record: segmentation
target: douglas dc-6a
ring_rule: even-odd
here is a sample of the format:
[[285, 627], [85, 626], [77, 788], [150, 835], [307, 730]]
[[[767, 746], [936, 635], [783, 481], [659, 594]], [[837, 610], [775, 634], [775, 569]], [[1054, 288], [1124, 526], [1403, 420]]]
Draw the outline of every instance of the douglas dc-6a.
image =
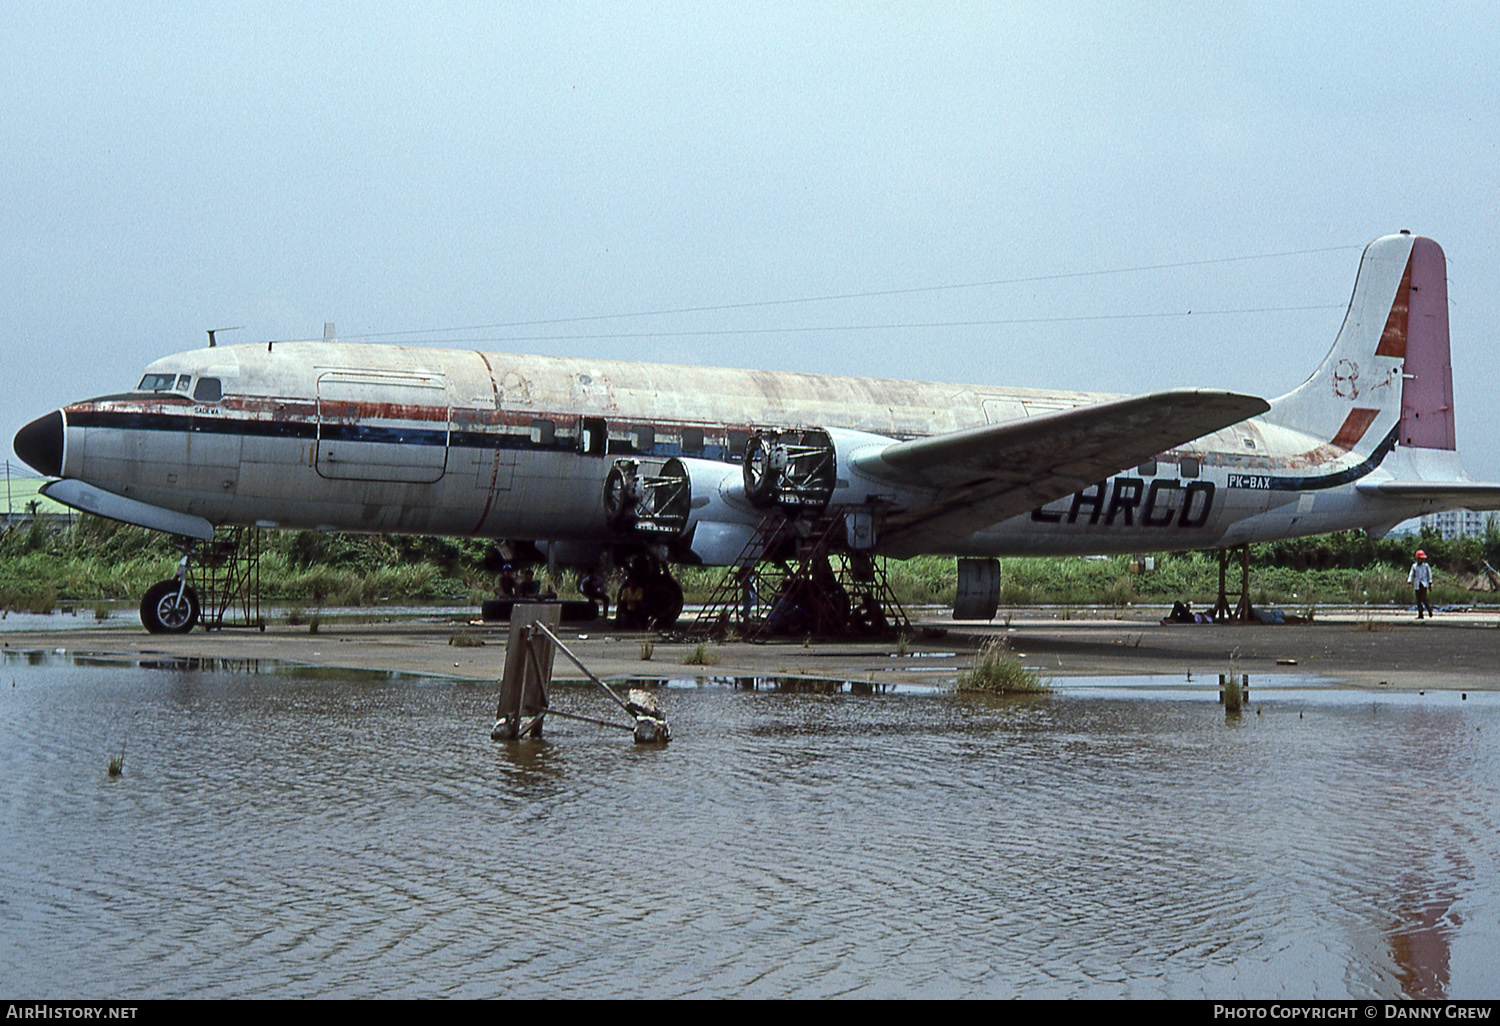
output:
[[[218, 526], [472, 536], [547, 544], [559, 561], [581, 566], [642, 553], [661, 561], [727, 566], [738, 558], [770, 510], [842, 511], [849, 549], [896, 556], [924, 553], [983, 556], [1208, 549], [1355, 527], [1382, 533], [1409, 517], [1446, 508], [1500, 509], [1500, 485], [1475, 483], [1461, 468], [1455, 448], [1445, 258], [1436, 242], [1402, 232], [1367, 246], [1345, 320], [1330, 353], [1305, 383], [1275, 400], [1207, 389], [1172, 389], [1136, 397], [333, 342], [212, 346], [156, 360], [132, 391], [72, 403], [23, 427], [14, 440], [16, 454], [54, 481], [45, 493], [74, 508], [192, 539], [209, 540]], [[152, 630], [189, 630], [199, 611], [190, 587], [180, 580], [155, 587], [141, 608]]]

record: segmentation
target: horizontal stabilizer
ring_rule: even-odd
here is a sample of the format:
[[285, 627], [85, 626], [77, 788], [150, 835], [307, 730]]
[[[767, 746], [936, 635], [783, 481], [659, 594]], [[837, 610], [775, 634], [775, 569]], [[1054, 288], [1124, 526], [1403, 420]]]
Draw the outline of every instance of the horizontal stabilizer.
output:
[[1390, 481], [1370, 483], [1361, 482], [1356, 485], [1357, 490], [1363, 494], [1403, 500], [1432, 500], [1441, 504], [1443, 509], [1464, 508], [1477, 511], [1488, 510], [1500, 510], [1500, 484], [1475, 482]]
[[1109, 401], [1058, 412], [893, 444], [876, 452], [858, 454], [852, 461], [859, 471], [890, 480], [938, 488], [940, 497], [929, 506], [896, 514], [887, 523], [885, 537], [891, 541], [910, 531], [958, 538], [1081, 489], [1168, 450], [1267, 411], [1270, 404], [1258, 397], [1219, 390], [1180, 389]]
[[132, 525], [204, 541], [213, 540], [214, 526], [207, 519], [162, 508], [122, 496], [73, 479], [64, 479], [44, 486], [39, 490], [48, 497], [76, 509]]

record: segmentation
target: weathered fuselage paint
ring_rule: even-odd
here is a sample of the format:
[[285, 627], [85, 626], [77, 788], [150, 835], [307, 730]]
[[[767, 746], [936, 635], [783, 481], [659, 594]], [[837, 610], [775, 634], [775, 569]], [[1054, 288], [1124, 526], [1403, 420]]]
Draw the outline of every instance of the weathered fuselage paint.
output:
[[[1108, 395], [395, 347], [318, 343], [200, 349], [156, 361], [146, 372], [219, 380], [222, 398], [203, 403], [181, 393], [125, 394], [68, 405], [63, 474], [137, 500], [228, 524], [525, 539], [596, 541], [614, 538], [602, 506], [603, 481], [615, 456], [691, 457], [735, 466], [748, 434], [759, 428], [811, 425], [860, 431], [901, 440], [1104, 401]], [[1165, 454], [1141, 468], [962, 539], [930, 539], [926, 550], [973, 554], [1129, 551], [1200, 547], [1320, 531], [1390, 518], [1388, 503], [1376, 510], [1343, 485], [1371, 461], [1257, 418]]]

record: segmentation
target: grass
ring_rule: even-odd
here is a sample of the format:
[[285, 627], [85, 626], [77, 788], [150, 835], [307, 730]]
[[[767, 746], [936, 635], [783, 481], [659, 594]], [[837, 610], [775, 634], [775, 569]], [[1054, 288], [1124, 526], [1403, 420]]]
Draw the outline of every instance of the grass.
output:
[[1232, 668], [1225, 681], [1223, 696], [1223, 703], [1227, 712], [1237, 713], [1241, 711], [1243, 703], [1243, 694], [1241, 678], [1231, 663]]
[[[261, 586], [263, 600], [315, 607], [372, 605], [390, 599], [414, 602], [481, 600], [493, 592], [498, 554], [487, 540], [269, 531], [262, 533]], [[179, 555], [166, 537], [82, 515], [72, 527], [55, 532], [37, 526], [0, 532], [0, 609], [41, 613], [51, 612], [59, 602], [136, 601], [152, 583], [170, 577]], [[1414, 541], [1375, 542], [1348, 533], [1252, 548], [1252, 601], [1259, 606], [1305, 607], [1316, 603], [1408, 607], [1413, 599], [1406, 577]], [[1129, 555], [1087, 560], [1075, 557], [1017, 557], [1004, 559], [1000, 601], [1009, 610], [1043, 605], [1124, 609], [1132, 605], [1191, 601], [1195, 607], [1211, 605], [1217, 591], [1217, 559], [1212, 553], [1157, 553], [1154, 570], [1134, 574]], [[1449, 543], [1422, 538], [1430, 556], [1447, 546], [1431, 596], [1435, 604], [1493, 603], [1497, 597], [1479, 571], [1483, 558], [1498, 563], [1499, 532], [1494, 537]], [[956, 590], [956, 567], [951, 557], [925, 556], [881, 563], [898, 600], [909, 606], [952, 603]], [[705, 602], [725, 572], [719, 567], [675, 567], [688, 602]], [[565, 576], [559, 590], [569, 595], [576, 582]]]
[[454, 647], [465, 648], [484, 647], [485, 641], [477, 634], [459, 632], [451, 634], [448, 639], [448, 644]]
[[691, 649], [684, 657], [682, 663], [684, 665], [712, 665], [717, 664], [719, 660], [718, 655], [710, 650], [706, 643], [700, 642]]
[[1023, 666], [1009, 648], [1007, 639], [1002, 637], [985, 642], [975, 654], [971, 669], [960, 674], [957, 681], [957, 691], [997, 695], [1046, 693], [1051, 690], [1050, 681], [1036, 671]]

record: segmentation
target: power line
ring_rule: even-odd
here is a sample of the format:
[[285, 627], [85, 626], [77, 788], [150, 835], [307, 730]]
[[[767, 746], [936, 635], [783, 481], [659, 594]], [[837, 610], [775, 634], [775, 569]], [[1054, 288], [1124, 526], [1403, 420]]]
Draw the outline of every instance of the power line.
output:
[[885, 330], [902, 330], [969, 327], [1178, 318], [1259, 313], [1316, 311], [1344, 309], [1346, 304], [1320, 304], [1316, 305], [1143, 313], [1089, 315], [982, 320], [817, 326], [797, 326], [772, 328], [718, 329], [531, 335], [514, 335], [490, 337], [469, 337], [441, 340], [454, 344], [659, 338], [746, 335], [764, 335]]
[[[494, 330], [618, 319], [751, 309], [948, 291], [1165, 270], [1346, 251], [1363, 247], [1351, 245], [1338, 246], [1172, 262], [1147, 265], [1023, 276], [983, 281], [832, 294], [784, 299], [741, 302], [630, 312], [529, 320], [467, 326], [356, 334], [341, 337], [349, 339], [370, 339]], [[614, 336], [546, 336], [573, 338], [608, 337]], [[1019, 322], [975, 322], [980, 323], [1030, 323]]]

